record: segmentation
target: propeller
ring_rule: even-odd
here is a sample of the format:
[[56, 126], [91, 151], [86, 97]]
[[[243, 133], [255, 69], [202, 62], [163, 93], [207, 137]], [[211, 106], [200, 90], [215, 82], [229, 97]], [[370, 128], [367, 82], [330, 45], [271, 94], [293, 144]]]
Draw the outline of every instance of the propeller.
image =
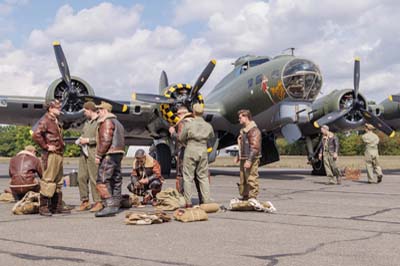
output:
[[338, 111], [330, 113], [320, 118], [314, 122], [314, 126], [318, 128], [323, 125], [331, 123], [351, 113], [359, 112], [361, 114], [365, 121], [371, 124], [376, 128], [377, 128], [392, 138], [395, 134], [395, 131], [388, 125], [382, 120], [372, 113], [368, 111], [364, 108], [363, 102], [358, 99], [359, 86], [360, 78], [360, 58], [356, 57], [354, 64], [354, 80], [353, 101], [352, 105], [348, 107]]
[[61, 46], [59, 42], [53, 42], [53, 46], [57, 62], [61, 74], [63, 79], [67, 85], [69, 90], [73, 89], [71, 82], [71, 78], [69, 68], [64, 54]]
[[112, 112], [115, 113], [129, 113], [129, 106], [125, 104], [120, 103], [112, 100], [96, 96], [84, 95], [83, 96], [79, 96], [77, 97], [85, 102], [90, 101], [94, 102], [97, 106], [98, 105], [103, 101], [109, 103], [112, 107]]
[[[132, 98], [139, 101], [151, 103], [166, 104], [171, 104], [182, 103], [187, 106], [191, 105], [191, 104], [211, 74], [216, 64], [216, 59], [212, 59], [207, 65], [198, 78], [193, 88], [190, 92], [190, 94], [183, 99], [182, 98], [178, 99], [169, 98], [161, 95], [140, 93], [136, 93], [132, 94]], [[160, 91], [168, 86], [168, 79], [166, 73], [162, 71], [159, 84]]]
[[195, 97], [200, 90], [208, 79], [216, 65], [216, 60], [214, 59], [208, 63], [206, 67], [200, 75], [195, 84], [193, 87], [193, 89], [191, 90], [188, 98], [191, 103]]

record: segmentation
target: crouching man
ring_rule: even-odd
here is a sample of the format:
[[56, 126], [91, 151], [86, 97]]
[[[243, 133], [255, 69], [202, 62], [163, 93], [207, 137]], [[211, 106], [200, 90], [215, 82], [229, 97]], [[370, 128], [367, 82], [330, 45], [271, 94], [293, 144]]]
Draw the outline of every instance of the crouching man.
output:
[[[145, 152], [143, 149], [138, 149], [135, 154], [135, 158], [133, 164], [133, 169], [131, 175], [131, 183], [127, 186], [128, 190], [134, 194], [139, 196], [143, 196], [142, 204], [145, 205], [152, 200], [152, 206], [156, 205], [156, 196], [161, 190], [163, 181], [163, 177], [161, 175], [161, 169], [160, 165], [154, 158], [147, 154]], [[151, 195], [149, 192], [150, 189]]]
[[112, 107], [109, 103], [103, 102], [102, 101], [100, 105], [96, 105], [99, 115], [96, 154], [96, 164], [99, 165], [96, 183], [96, 188], [103, 202], [103, 209], [95, 213], [95, 217], [102, 217], [115, 215], [118, 211], [120, 207], [122, 182], [121, 167], [121, 163], [124, 153], [124, 129], [121, 123], [117, 119], [115, 115], [111, 113]]
[[39, 183], [36, 177], [42, 178], [42, 168], [40, 160], [35, 155], [36, 150], [34, 146], [28, 144], [24, 150], [20, 152], [10, 160], [9, 169], [9, 174], [11, 178], [10, 183], [10, 189], [12, 192], [13, 196], [16, 200], [20, 200], [29, 191], [39, 192]]

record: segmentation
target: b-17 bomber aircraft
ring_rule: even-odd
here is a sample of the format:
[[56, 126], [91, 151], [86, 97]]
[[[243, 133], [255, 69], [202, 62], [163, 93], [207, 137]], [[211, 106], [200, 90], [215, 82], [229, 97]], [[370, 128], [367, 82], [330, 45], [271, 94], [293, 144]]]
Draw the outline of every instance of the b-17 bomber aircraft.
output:
[[216, 61], [211, 60], [201, 74], [194, 85], [179, 83], [169, 84], [166, 73], [162, 71], [159, 84], [159, 94], [133, 93], [130, 101], [118, 101], [96, 96], [92, 87], [80, 77], [70, 75], [69, 68], [60, 44], [54, 41], [53, 46], [62, 77], [52, 82], [48, 88], [45, 97], [0, 96], [0, 123], [32, 126], [46, 111], [45, 104], [56, 98], [62, 102], [62, 114], [60, 120], [65, 128], [78, 128], [84, 120], [82, 108], [84, 102], [90, 100], [95, 102], [108, 101], [113, 107], [113, 111], [126, 129], [126, 145], [152, 145], [156, 156], [160, 163], [164, 175], [169, 175], [174, 151], [174, 144], [169, 137], [168, 128], [179, 120], [176, 113], [178, 107], [185, 104], [190, 110], [194, 103], [204, 104], [205, 110], [204, 119], [213, 125], [216, 138], [209, 143], [210, 149], [209, 160], [214, 161], [219, 149], [236, 144], [240, 128], [237, 118], [237, 111], [242, 108], [251, 110], [254, 120], [262, 131], [262, 165], [280, 160], [275, 140], [281, 135], [290, 142], [305, 139], [309, 162], [313, 165], [314, 173], [324, 173], [323, 165], [317, 155], [320, 143], [319, 127], [326, 124], [334, 131], [345, 131], [360, 128], [366, 121], [390, 136], [394, 135], [394, 128], [400, 127], [400, 104], [394, 101], [385, 101], [378, 105], [369, 105], [366, 97], [359, 92], [360, 70], [360, 59], [355, 59], [354, 78], [354, 89], [335, 90], [324, 96], [317, 99], [323, 84], [323, 78], [319, 68], [314, 62], [291, 55], [280, 55], [272, 58], [267, 56], [243, 56], [234, 61], [234, 69], [220, 81], [204, 100], [200, 91], [215, 67]]

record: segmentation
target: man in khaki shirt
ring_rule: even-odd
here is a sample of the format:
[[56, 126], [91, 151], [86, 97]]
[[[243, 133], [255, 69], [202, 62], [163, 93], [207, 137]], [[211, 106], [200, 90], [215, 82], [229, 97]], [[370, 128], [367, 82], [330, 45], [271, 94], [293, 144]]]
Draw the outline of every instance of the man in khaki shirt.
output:
[[[382, 170], [380, 166], [379, 159], [379, 150], [378, 152], [379, 137], [372, 131], [376, 128], [370, 124], [365, 124], [366, 133], [362, 135], [362, 139], [365, 145], [365, 154], [364, 152], [365, 157], [366, 167], [367, 169], [368, 183], [381, 183], [383, 176]], [[375, 180], [374, 173], [378, 174], [377, 175], [377, 180]]]

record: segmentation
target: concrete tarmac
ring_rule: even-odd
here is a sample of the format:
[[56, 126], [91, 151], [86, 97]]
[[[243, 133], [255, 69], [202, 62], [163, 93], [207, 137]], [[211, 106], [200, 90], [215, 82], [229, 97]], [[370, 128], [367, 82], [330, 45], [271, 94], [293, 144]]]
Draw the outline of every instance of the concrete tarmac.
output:
[[[11, 214], [12, 203], [0, 203], [0, 257], [1, 265], [116, 265], [266, 265], [270, 266], [275, 265], [364, 265], [400, 265], [400, 170], [386, 171], [382, 184], [367, 184], [365, 172], [359, 182], [344, 181], [342, 185], [325, 185], [326, 178], [309, 175], [310, 170], [298, 169], [263, 169], [260, 175], [260, 200], [270, 200], [278, 210], [275, 214], [252, 212], [230, 212], [210, 214], [208, 221], [183, 224], [176, 221], [158, 225], [138, 226], [124, 224], [125, 210], [114, 217], [96, 219], [92, 213], [74, 211], [69, 215], [56, 215], [50, 218], [33, 215], [16, 216]], [[214, 168], [211, 189], [212, 197], [216, 202], [228, 206], [229, 200], [237, 195], [238, 168]], [[80, 205], [78, 187], [67, 187], [63, 189], [66, 203], [70, 205]], [[0, 177], [7, 177], [7, 165], [0, 165]], [[0, 191], [7, 187], [8, 178], [0, 178]], [[168, 179], [164, 187], [173, 187], [175, 180]], [[126, 193], [128, 177], [124, 177], [123, 192]], [[128, 175], [129, 169], [123, 169]], [[138, 211], [133, 208], [126, 211]], [[153, 210], [149, 205], [146, 210]]]

